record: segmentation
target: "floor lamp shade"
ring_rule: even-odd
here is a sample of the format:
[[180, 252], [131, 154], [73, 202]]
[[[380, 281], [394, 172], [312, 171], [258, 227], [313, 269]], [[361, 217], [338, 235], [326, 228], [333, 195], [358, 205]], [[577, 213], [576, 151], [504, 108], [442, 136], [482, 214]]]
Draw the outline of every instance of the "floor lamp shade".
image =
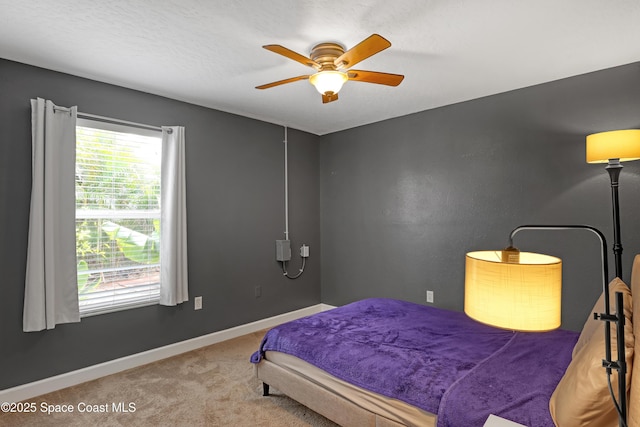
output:
[[586, 141], [586, 161], [589, 163], [606, 163], [611, 159], [618, 159], [622, 162], [640, 159], [640, 130], [634, 129], [619, 130], [596, 133], [587, 136]]
[[562, 263], [559, 258], [535, 253], [521, 252], [519, 262], [502, 262], [502, 251], [477, 251], [466, 254], [464, 311], [470, 317], [480, 322], [506, 329], [521, 331], [545, 331], [559, 328], [561, 321], [561, 293]]

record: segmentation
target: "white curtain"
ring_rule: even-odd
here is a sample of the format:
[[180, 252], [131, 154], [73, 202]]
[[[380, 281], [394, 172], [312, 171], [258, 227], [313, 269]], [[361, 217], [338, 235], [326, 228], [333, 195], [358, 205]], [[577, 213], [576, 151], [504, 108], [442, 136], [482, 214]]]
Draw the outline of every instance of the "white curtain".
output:
[[54, 328], [56, 324], [80, 321], [78, 305], [76, 255], [75, 240], [75, 156], [77, 107], [65, 108], [57, 107], [50, 101], [39, 98], [31, 100], [32, 114], [32, 186], [23, 318], [23, 331], [28, 332]]
[[161, 263], [160, 284], [160, 305], [173, 306], [188, 301], [187, 241], [186, 198], [185, 158], [185, 128], [180, 126], [162, 127], [161, 206], [161, 236], [160, 259]]

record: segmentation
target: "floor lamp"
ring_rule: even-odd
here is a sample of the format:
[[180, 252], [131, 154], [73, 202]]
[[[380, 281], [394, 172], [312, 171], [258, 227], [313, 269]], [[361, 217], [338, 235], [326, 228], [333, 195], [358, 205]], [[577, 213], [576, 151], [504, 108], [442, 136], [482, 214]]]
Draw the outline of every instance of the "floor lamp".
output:
[[[561, 259], [551, 256], [520, 251], [513, 246], [514, 235], [523, 230], [566, 230], [577, 229], [590, 231], [598, 237], [601, 243], [602, 285], [604, 297], [604, 313], [594, 313], [595, 318], [605, 321], [605, 358], [602, 362], [608, 376], [616, 369], [618, 377], [618, 400], [611, 394], [618, 413], [620, 427], [626, 426], [627, 405], [626, 386], [626, 369], [624, 334], [623, 294], [616, 292], [616, 314], [610, 314], [607, 248], [605, 236], [598, 230], [588, 225], [524, 225], [512, 230], [509, 239], [509, 246], [501, 251], [480, 251], [468, 253], [466, 257], [464, 311], [470, 317], [482, 323], [506, 329], [524, 331], [546, 331], [560, 327], [561, 299]], [[610, 323], [615, 323], [617, 334], [616, 345], [618, 360], [611, 360], [611, 342]]]
[[610, 176], [612, 197], [613, 215], [614, 239], [613, 249], [615, 260], [615, 272], [616, 276], [622, 279], [622, 267], [621, 256], [623, 250], [620, 235], [619, 201], [618, 194], [619, 181], [618, 181], [620, 173], [623, 167], [621, 162], [640, 159], [640, 130], [634, 129], [627, 130], [617, 130], [597, 133], [586, 136], [586, 161], [589, 163], [607, 163], [606, 169]]

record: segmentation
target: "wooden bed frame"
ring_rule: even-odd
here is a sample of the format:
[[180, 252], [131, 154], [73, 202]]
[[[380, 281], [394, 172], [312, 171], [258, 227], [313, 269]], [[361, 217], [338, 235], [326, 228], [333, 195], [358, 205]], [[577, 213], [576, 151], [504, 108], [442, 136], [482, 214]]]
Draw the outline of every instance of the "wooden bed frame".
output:
[[[263, 391], [265, 396], [269, 394], [269, 385], [314, 411], [342, 426], [400, 427], [405, 425], [375, 412], [367, 410], [327, 388], [312, 381], [294, 371], [273, 363], [265, 358], [255, 366], [257, 378], [263, 382]], [[634, 258], [633, 270], [630, 286], [632, 290], [633, 308], [633, 329], [635, 338], [640, 336], [640, 254]], [[631, 381], [631, 388], [628, 403], [629, 414], [627, 422], [628, 427], [640, 427], [640, 402], [636, 403], [633, 396], [640, 395], [640, 373], [634, 376], [632, 370]], [[436, 415], [426, 414], [420, 421], [420, 427], [436, 427]], [[640, 354], [640, 339], [635, 339], [634, 354]]]

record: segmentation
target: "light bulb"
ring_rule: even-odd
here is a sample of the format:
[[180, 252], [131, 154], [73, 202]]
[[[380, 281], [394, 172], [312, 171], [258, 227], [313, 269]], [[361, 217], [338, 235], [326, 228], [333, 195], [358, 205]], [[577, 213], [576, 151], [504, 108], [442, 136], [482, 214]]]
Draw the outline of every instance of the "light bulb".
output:
[[318, 92], [323, 95], [329, 92], [335, 94], [337, 94], [344, 84], [348, 79], [348, 77], [346, 73], [338, 71], [330, 71], [322, 71], [311, 75], [309, 79], [310, 83], [314, 85]]

